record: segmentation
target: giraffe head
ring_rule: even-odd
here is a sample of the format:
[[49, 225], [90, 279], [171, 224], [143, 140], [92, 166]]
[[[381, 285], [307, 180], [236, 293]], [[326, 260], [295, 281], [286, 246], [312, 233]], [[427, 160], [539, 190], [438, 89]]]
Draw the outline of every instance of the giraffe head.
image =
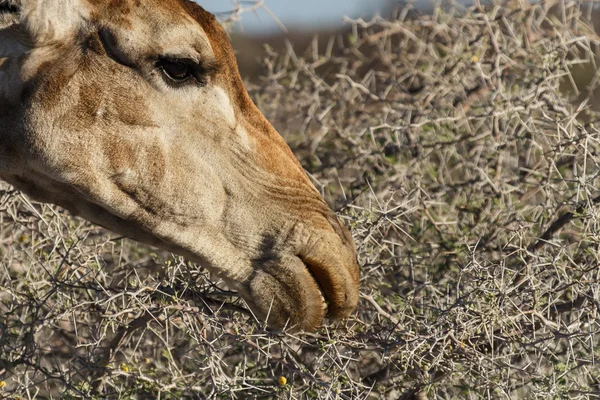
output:
[[324, 317], [346, 317], [357, 305], [359, 272], [352, 238], [316, 190], [285, 142], [252, 102], [244, 88], [228, 38], [214, 16], [189, 0], [0, 0], [0, 177], [39, 201], [55, 203], [104, 227], [144, 243], [169, 250], [201, 264], [237, 289], [258, 317], [274, 327], [291, 326], [308, 331], [320, 325]]

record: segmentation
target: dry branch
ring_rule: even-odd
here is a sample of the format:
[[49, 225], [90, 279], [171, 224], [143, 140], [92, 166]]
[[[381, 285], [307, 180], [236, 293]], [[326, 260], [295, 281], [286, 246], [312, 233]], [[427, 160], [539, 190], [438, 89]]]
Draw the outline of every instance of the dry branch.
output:
[[[268, 48], [260, 80], [247, 83], [252, 97], [285, 137], [317, 185], [351, 228], [360, 254], [362, 299], [357, 313], [349, 321], [333, 322], [314, 335], [266, 331], [238, 298], [196, 266], [176, 257], [123, 239], [47, 205], [34, 204], [6, 186], [0, 187], [0, 381], [6, 382], [2, 394], [32, 398], [287, 398], [291, 399], [506, 398], [591, 398], [599, 391], [600, 233], [597, 204], [600, 200], [600, 146], [598, 90], [598, 37], [590, 27], [590, 12], [583, 2], [506, 3], [464, 8], [456, 4], [421, 16], [409, 7], [398, 10], [396, 18], [350, 21], [347, 31], [331, 39], [311, 38], [308, 50], [292, 45]], [[244, 8], [264, 6], [242, 2], [230, 21]]]

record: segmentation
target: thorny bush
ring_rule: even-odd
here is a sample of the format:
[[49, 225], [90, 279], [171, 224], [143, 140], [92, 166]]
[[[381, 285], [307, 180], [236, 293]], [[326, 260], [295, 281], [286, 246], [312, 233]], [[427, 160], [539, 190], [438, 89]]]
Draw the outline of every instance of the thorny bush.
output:
[[242, 301], [198, 267], [182, 259], [121, 238], [48, 205], [33, 203], [4, 184], [0, 197], [0, 378], [5, 384], [0, 393], [10, 398], [374, 398], [589, 398], [599, 393], [600, 229], [599, 209], [600, 133], [591, 102], [600, 74], [596, 72], [598, 38], [586, 22], [581, 3], [567, 3], [555, 10], [545, 3], [521, 6], [511, 3], [480, 9], [435, 9], [431, 15], [416, 16], [406, 7], [395, 18], [351, 21], [347, 35], [315, 43], [304, 56], [290, 47], [283, 53], [268, 52], [261, 81], [248, 84], [251, 95], [288, 141], [320, 189], [353, 230], [362, 266], [361, 301], [356, 315], [309, 335], [267, 331], [253, 318]]

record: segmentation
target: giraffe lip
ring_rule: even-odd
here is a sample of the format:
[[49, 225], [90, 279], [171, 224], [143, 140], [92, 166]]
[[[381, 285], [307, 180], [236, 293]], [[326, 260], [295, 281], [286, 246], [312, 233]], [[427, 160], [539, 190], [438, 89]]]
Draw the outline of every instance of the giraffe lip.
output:
[[327, 293], [324, 289], [323, 285], [315, 272], [315, 266], [310, 262], [306, 260], [303, 257], [299, 256], [298, 257], [302, 262], [305, 266], [308, 272], [311, 276], [313, 280], [316, 287], [317, 287], [321, 302], [323, 311], [323, 315], [328, 316], [330, 309], [330, 301], [327, 295]]
[[[328, 319], [339, 320], [347, 317], [356, 309], [359, 298], [359, 266], [353, 248], [344, 247], [335, 242], [330, 246], [325, 240], [316, 247], [297, 257], [303, 262], [317, 287], [314, 291], [318, 289], [325, 301], [327, 308], [323, 310]], [[313, 307], [316, 306], [316, 298], [313, 294], [314, 303]]]

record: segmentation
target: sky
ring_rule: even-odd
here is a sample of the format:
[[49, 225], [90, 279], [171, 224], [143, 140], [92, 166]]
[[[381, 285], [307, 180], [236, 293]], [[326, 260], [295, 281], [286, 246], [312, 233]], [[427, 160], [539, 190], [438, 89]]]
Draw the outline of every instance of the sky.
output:
[[[276, 15], [287, 28], [299, 27], [309, 29], [327, 25], [342, 25], [344, 16], [356, 17], [372, 15], [374, 11], [382, 8], [389, 1], [385, 0], [264, 0], [265, 5]], [[276, 31], [279, 29], [271, 17], [265, 12], [261, 10], [257, 14], [251, 13], [243, 14], [242, 19], [243, 31], [250, 34], [265, 33]], [[209, 11], [215, 13], [231, 11], [233, 0], [196, 0], [200, 5]]]

